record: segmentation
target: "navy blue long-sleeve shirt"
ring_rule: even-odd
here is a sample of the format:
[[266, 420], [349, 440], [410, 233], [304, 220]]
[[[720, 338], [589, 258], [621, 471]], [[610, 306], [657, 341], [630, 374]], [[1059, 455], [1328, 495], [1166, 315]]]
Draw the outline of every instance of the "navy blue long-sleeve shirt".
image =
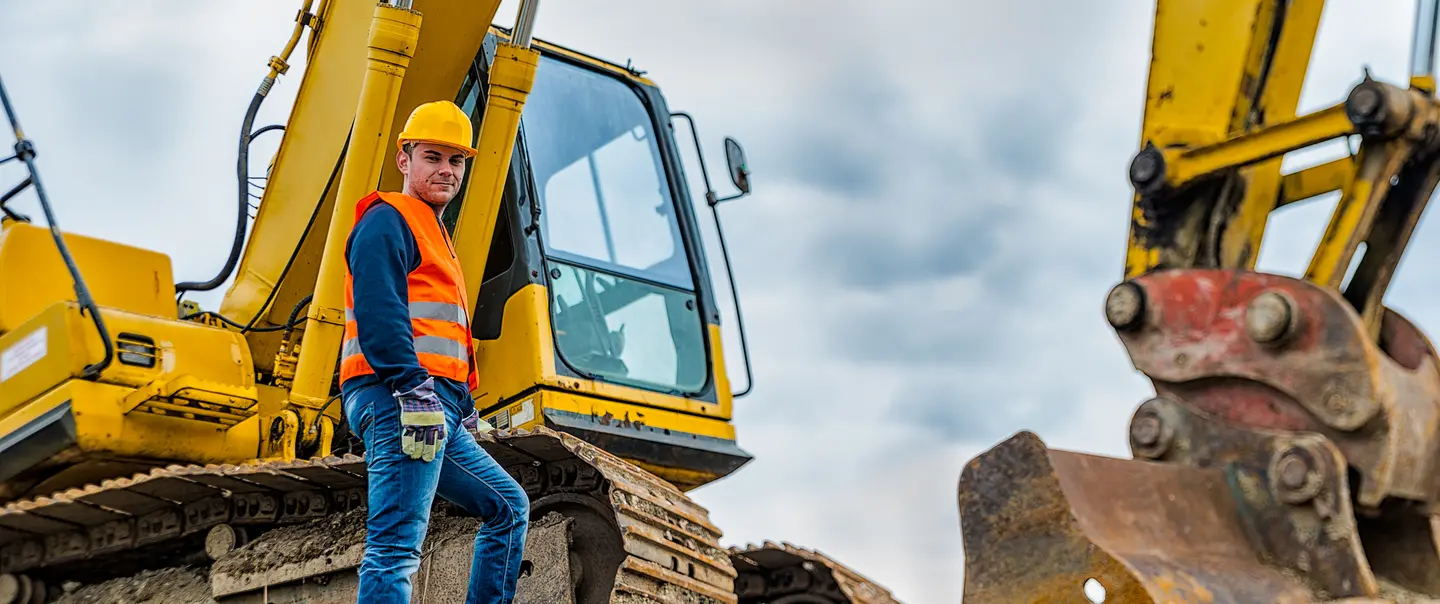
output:
[[421, 257], [418, 245], [399, 211], [386, 203], [377, 203], [361, 217], [347, 242], [346, 258], [353, 280], [354, 313], [357, 322], [359, 344], [376, 377], [393, 392], [407, 392], [422, 383], [430, 375], [419, 363], [413, 347], [413, 329], [409, 314], [407, 275], [419, 266]]

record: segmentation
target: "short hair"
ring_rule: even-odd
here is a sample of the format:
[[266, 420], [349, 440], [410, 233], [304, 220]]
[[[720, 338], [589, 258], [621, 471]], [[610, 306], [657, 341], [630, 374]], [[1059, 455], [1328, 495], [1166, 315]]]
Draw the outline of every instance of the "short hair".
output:
[[413, 150], [415, 147], [416, 143], [408, 141], [403, 144], [401, 148], [407, 156], [413, 157]]

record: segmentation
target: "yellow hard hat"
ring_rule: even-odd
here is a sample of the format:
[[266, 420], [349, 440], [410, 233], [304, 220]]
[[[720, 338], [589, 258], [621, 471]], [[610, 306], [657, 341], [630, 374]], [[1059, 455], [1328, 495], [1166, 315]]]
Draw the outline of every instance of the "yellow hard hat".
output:
[[407, 142], [440, 144], [463, 150], [468, 158], [478, 153], [470, 144], [473, 137], [470, 119], [457, 105], [450, 101], [443, 100], [421, 104], [413, 110], [397, 140], [397, 144], [402, 147]]

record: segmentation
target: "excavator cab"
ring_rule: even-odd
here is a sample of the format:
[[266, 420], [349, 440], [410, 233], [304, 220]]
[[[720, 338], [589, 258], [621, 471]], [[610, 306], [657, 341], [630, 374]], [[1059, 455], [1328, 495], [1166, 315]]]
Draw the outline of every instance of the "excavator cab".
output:
[[[730, 423], [732, 394], [723, 363], [716, 292], [670, 111], [657, 85], [635, 70], [538, 41], [539, 60], [519, 128], [473, 311], [481, 389], [475, 396], [483, 418], [499, 429], [519, 429], [541, 425], [582, 436], [686, 489], [729, 475], [752, 458], [737, 446]], [[487, 66], [494, 61], [495, 46], [508, 38], [505, 29], [493, 28], [454, 99], [479, 127], [484, 120]], [[463, 188], [441, 218], [462, 248], [478, 242], [460, 223], [470, 197]], [[743, 150], [735, 160], [744, 166]]]

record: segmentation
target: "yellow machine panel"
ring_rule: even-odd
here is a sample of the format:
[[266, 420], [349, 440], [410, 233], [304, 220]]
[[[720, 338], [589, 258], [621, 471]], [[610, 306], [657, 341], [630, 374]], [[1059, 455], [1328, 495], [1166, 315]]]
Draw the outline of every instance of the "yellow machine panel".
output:
[[[161, 253], [83, 235], [68, 233], [63, 236], [98, 305], [158, 317], [174, 318], [176, 314], [175, 291], [170, 259]], [[0, 334], [12, 330], [55, 302], [75, 299], [74, 286], [48, 229], [41, 226], [6, 219], [0, 225]]]
[[[232, 426], [194, 420], [179, 414], [165, 415], [132, 412], [128, 399], [135, 391], [123, 387], [78, 380], [72, 380], [32, 402], [0, 418], [0, 430], [7, 434], [24, 432], [28, 425], [39, 433], [48, 430], [51, 437], [45, 444], [65, 454], [62, 459], [68, 462], [90, 459], [105, 467], [113, 460], [149, 460], [145, 463], [127, 464], [137, 469], [171, 462], [240, 463], [256, 456], [262, 433], [259, 417], [252, 417]], [[88, 469], [91, 464], [82, 463], [62, 475], [48, 476], [43, 486], [30, 488], [43, 492], [50, 488], [66, 488], [86, 483], [96, 471]], [[7, 459], [0, 466], [8, 481], [11, 467], [19, 466], [20, 459]], [[14, 495], [0, 490], [0, 495]]]
[[[135, 388], [140, 395], [131, 399], [134, 407], [151, 397], [185, 398], [222, 404], [245, 416], [251, 413], [258, 398], [253, 378], [252, 362], [242, 336], [228, 330], [108, 309], [101, 311], [117, 343], [116, 355], [98, 381]], [[102, 357], [102, 350], [92, 323], [82, 315], [77, 303], [57, 303], [16, 329], [0, 337], [0, 413], [81, 374], [85, 365]]]

